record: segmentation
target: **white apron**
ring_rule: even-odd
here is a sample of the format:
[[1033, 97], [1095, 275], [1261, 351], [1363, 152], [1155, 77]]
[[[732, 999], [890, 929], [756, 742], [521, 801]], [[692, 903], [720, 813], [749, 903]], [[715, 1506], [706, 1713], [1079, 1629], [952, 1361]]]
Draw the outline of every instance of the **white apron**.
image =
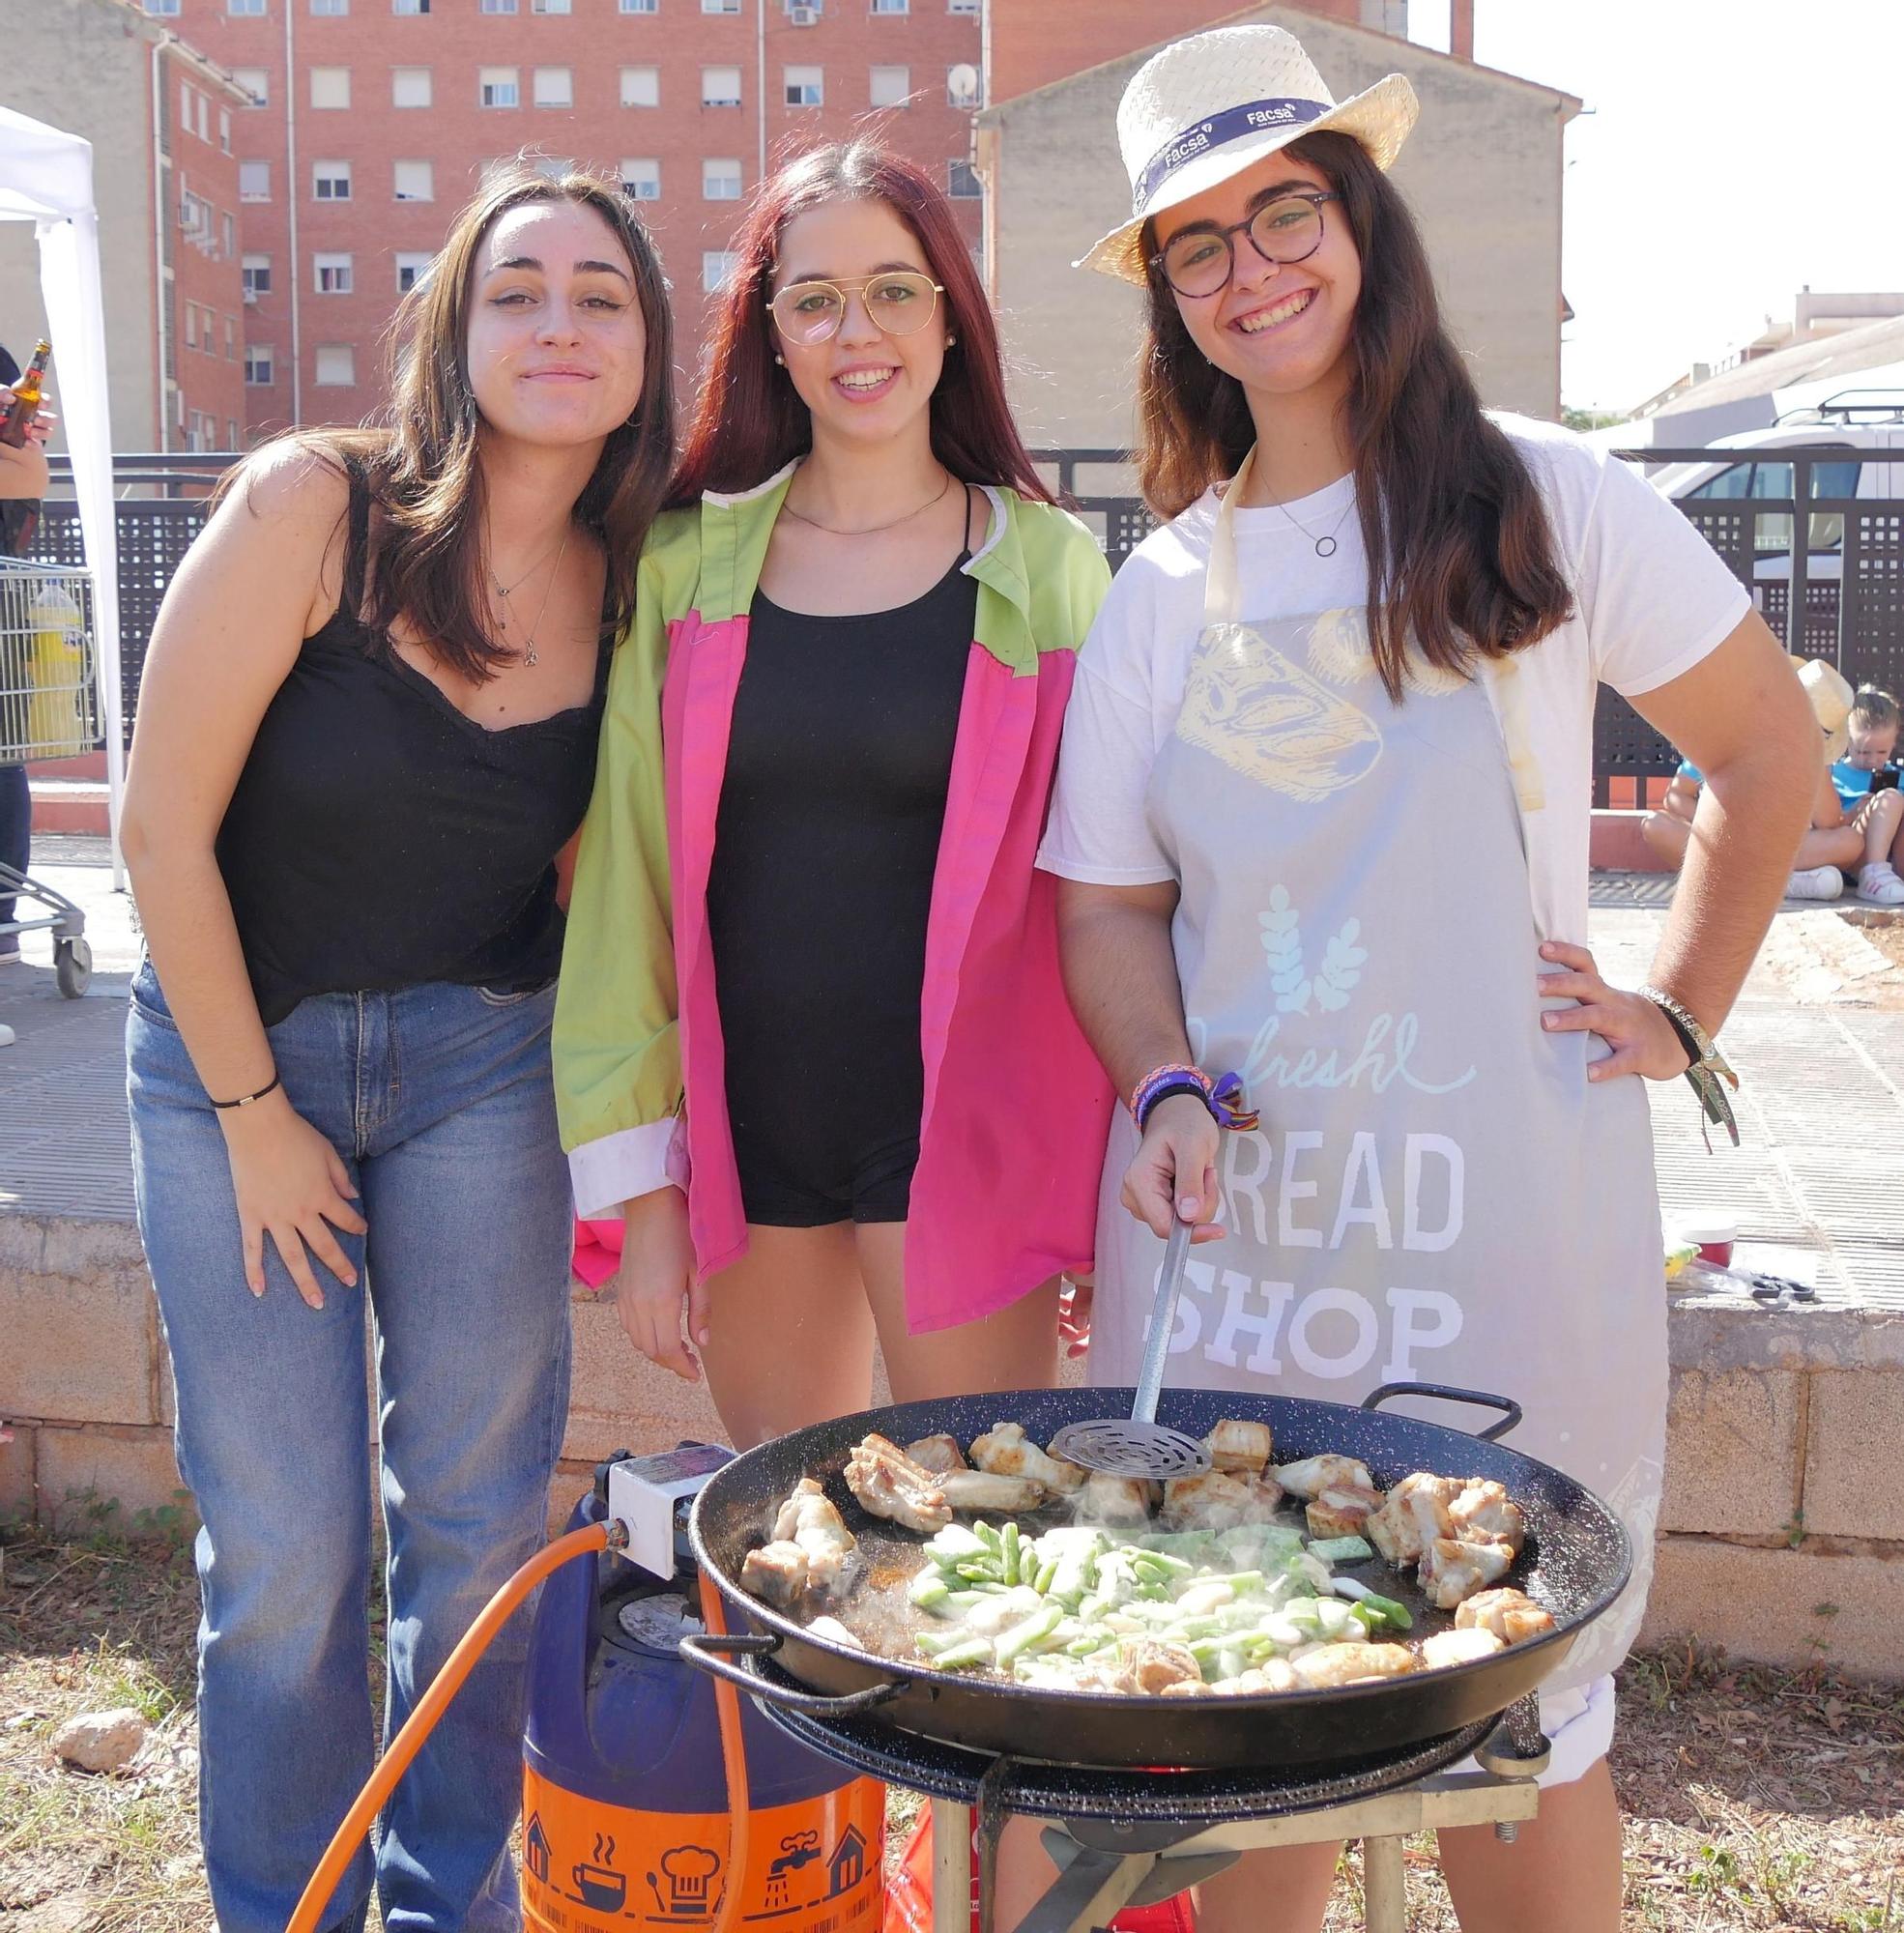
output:
[[[1585, 1067], [1607, 1051], [1596, 1035], [1543, 1032], [1535, 975], [1542, 970], [1521, 826], [1501, 730], [1483, 685], [1420, 664], [1399, 707], [1375, 677], [1361, 609], [1253, 623], [1236, 620], [1233, 513], [1248, 465], [1218, 513], [1204, 612], [1178, 721], [1151, 770], [1146, 813], [1182, 886], [1172, 935], [1193, 1056], [1215, 1076], [1238, 1070], [1261, 1128], [1224, 1138], [1222, 1239], [1193, 1252], [1165, 1383], [1355, 1402], [1381, 1381], [1426, 1380], [1503, 1393], [1525, 1406], [1509, 1445], [1560, 1467], [1619, 1510], [1634, 1542], [1634, 1584], [1576, 1647], [1546, 1690], [1584, 1685], [1617, 1665], [1637, 1633], [1652, 1559], [1661, 1482], [1667, 1370], [1661, 1250], [1647, 1101], [1638, 1078], [1590, 1085]], [[1163, 1246], [1116, 1198], [1138, 1135], [1121, 1109], [1112, 1127], [1100, 1203], [1092, 1381], [1133, 1384]], [[1397, 1406], [1464, 1429], [1486, 1427], [1486, 1412], [1418, 1402]]]

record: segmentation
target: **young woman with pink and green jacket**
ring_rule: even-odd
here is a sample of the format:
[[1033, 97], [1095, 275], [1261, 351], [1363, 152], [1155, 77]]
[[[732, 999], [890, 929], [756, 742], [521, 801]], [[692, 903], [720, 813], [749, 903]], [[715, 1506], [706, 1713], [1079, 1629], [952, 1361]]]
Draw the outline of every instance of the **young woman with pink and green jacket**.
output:
[[861, 141], [800, 158], [764, 186], [741, 235], [678, 488], [642, 559], [637, 619], [616, 654], [594, 794], [580, 846], [556, 1025], [558, 1093], [579, 1213], [623, 1219], [616, 1294], [624, 1328], [644, 1354], [692, 1380], [704, 1370], [730, 1435], [743, 1445], [869, 1402], [876, 1337], [895, 1398], [1049, 1384], [1056, 1368], [1059, 1278], [1090, 1265], [1097, 1168], [1112, 1097], [1059, 980], [1052, 880], [1034, 869], [1075, 658], [1109, 582], [1091, 534], [1051, 502], [1006, 411], [994, 324], [945, 196], [911, 165]]

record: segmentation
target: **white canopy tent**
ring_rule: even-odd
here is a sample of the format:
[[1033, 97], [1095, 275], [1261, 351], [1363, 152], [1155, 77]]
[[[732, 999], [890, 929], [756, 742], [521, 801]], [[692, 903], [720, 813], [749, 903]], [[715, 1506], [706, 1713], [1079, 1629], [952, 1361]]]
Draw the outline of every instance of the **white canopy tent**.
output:
[[[36, 223], [43, 304], [56, 355], [55, 390], [69, 452], [87, 563], [93, 574], [101, 711], [105, 737], [115, 888], [124, 885], [118, 844], [125, 764], [122, 718], [117, 563], [112, 454], [101, 268], [91, 142], [0, 106], [0, 219], [27, 219]], [[12, 345], [24, 361], [25, 345]]]

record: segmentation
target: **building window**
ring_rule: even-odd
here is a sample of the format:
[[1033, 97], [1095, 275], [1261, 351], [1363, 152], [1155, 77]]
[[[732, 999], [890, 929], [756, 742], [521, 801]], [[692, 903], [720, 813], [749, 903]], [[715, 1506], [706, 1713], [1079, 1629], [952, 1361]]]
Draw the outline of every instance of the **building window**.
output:
[[321, 109], [348, 110], [351, 104], [350, 70], [346, 68], [315, 67], [309, 71], [310, 86], [310, 105], [314, 110]]
[[400, 201], [429, 202], [433, 200], [433, 163], [426, 159], [396, 159], [393, 164], [394, 197]]
[[342, 295], [352, 293], [354, 285], [353, 259], [349, 253], [334, 253], [317, 252], [313, 258], [315, 292], [321, 295]]
[[784, 0], [785, 10], [795, 25], [813, 25], [824, 12], [824, 0]]
[[235, 218], [229, 212], [221, 214], [222, 254], [224, 259], [230, 259], [236, 252], [236, 241]]
[[255, 107], [263, 107], [269, 103], [270, 82], [269, 72], [264, 69], [238, 68], [232, 71], [233, 78], [251, 98], [248, 105]]
[[702, 102], [705, 107], [738, 107], [742, 101], [740, 69], [736, 66], [702, 68]]
[[551, 181], [561, 181], [575, 172], [576, 163], [573, 158], [540, 155], [527, 158], [536, 172]]
[[660, 172], [658, 159], [649, 158], [622, 159], [620, 164], [620, 179], [624, 193], [632, 200], [640, 202], [654, 202], [660, 199]]
[[957, 15], [978, 15], [981, 11], [981, 0], [948, 0], [947, 13]]
[[231, 151], [231, 122], [229, 109], [220, 108], [218, 118], [219, 145], [222, 152], [229, 155]]
[[267, 11], [266, 0], [226, 0], [226, 9], [228, 15], [236, 17], [265, 17]]
[[274, 348], [270, 345], [247, 342], [245, 352], [245, 382], [247, 387], [270, 386], [274, 381]]
[[270, 165], [269, 160], [241, 160], [239, 168], [240, 193], [241, 202], [268, 202], [272, 199]]
[[532, 0], [531, 10], [533, 14], [545, 15], [556, 14], [566, 15], [572, 12], [571, 0]]
[[870, 69], [870, 103], [875, 108], [900, 107], [906, 104], [910, 92], [909, 68], [905, 66], [876, 66]]
[[948, 68], [946, 84], [948, 104], [952, 107], [966, 110], [976, 110], [980, 104], [977, 68], [968, 63], [961, 63]]
[[739, 257], [735, 251], [704, 251], [702, 257], [702, 283], [704, 292], [713, 293], [723, 287], [736, 270]]
[[180, 91], [180, 108], [182, 125], [188, 132], [191, 130], [193, 119], [193, 92], [189, 85], [182, 81]]
[[907, 14], [909, 10], [909, 0], [871, 0], [871, 14]]
[[342, 201], [352, 199], [351, 162], [344, 160], [319, 160], [313, 162], [313, 198], [318, 201]]
[[658, 0], [619, 0], [619, 12], [625, 15], [656, 15], [659, 10]]
[[236, 451], [240, 447], [240, 432], [237, 420], [233, 418], [226, 418], [227, 439], [223, 448], [230, 451]]
[[392, 105], [396, 108], [429, 108], [432, 103], [431, 70], [426, 67], [399, 67], [391, 69], [392, 90]]
[[428, 251], [397, 251], [395, 257], [397, 289], [399, 294], [408, 294], [426, 274], [434, 258]]
[[977, 172], [967, 160], [951, 159], [947, 163], [947, 193], [951, 199], [982, 199], [983, 188]]
[[566, 67], [555, 68], [533, 69], [532, 95], [534, 106], [553, 108], [568, 108], [573, 106], [572, 70]]
[[350, 0], [310, 0], [310, 11], [313, 16], [327, 16], [335, 17], [348, 15], [350, 8]]
[[391, 0], [392, 14], [414, 16], [429, 14], [430, 8], [430, 0]]
[[188, 301], [184, 305], [185, 342], [187, 348], [194, 350], [198, 347], [197, 310], [196, 304]]
[[783, 69], [785, 104], [791, 107], [809, 107], [823, 105], [823, 72], [820, 66], [790, 66]]
[[704, 14], [738, 14], [740, 11], [740, 0], [701, 0], [701, 10]]
[[738, 200], [742, 192], [742, 171], [738, 159], [707, 159], [703, 161], [703, 199], [713, 201]]
[[180, 13], [180, 0], [144, 0], [144, 10], [149, 15], [164, 17], [177, 17]]
[[518, 13], [518, 0], [480, 0], [479, 11], [482, 14], [493, 15], [510, 15]]
[[519, 104], [519, 70], [512, 68], [484, 68], [479, 70], [479, 104], [485, 108], [516, 108]]
[[272, 288], [272, 256], [268, 253], [246, 253], [242, 260], [242, 279], [246, 301], [254, 301], [259, 297], [270, 293]]
[[622, 107], [650, 108], [659, 106], [658, 68], [650, 67], [625, 67], [620, 70], [620, 100]]
[[347, 344], [337, 345], [320, 345], [315, 349], [315, 384], [324, 387], [349, 387], [355, 384], [353, 346]]
[[227, 361], [236, 360], [236, 324], [234, 318], [227, 316], [224, 320], [224, 354]]

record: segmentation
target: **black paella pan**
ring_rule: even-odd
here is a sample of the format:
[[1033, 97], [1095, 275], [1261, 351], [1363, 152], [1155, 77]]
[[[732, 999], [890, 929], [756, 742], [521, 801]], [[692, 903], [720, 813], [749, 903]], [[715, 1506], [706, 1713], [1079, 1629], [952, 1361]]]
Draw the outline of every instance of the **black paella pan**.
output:
[[[972, 1748], [1078, 1765], [1222, 1769], [1344, 1760], [1442, 1736], [1505, 1710], [1557, 1668], [1583, 1629], [1612, 1604], [1630, 1575], [1630, 1543], [1614, 1511], [1565, 1474], [1491, 1440], [1520, 1420], [1519, 1406], [1499, 1398], [1411, 1383], [1377, 1389], [1362, 1407], [1221, 1392], [1165, 1391], [1158, 1420], [1200, 1437], [1225, 1416], [1269, 1423], [1279, 1464], [1330, 1451], [1359, 1457], [1384, 1489], [1413, 1471], [1498, 1480], [1527, 1517], [1527, 1547], [1508, 1577], [1554, 1615], [1553, 1632], [1468, 1664], [1326, 1690], [1173, 1698], [1063, 1691], [936, 1669], [923, 1660], [828, 1641], [741, 1590], [737, 1580], [746, 1554], [766, 1540], [777, 1507], [802, 1476], [820, 1479], [858, 1541], [869, 1577], [893, 1587], [920, 1564], [922, 1538], [861, 1511], [841, 1475], [849, 1450], [873, 1429], [902, 1444], [945, 1431], [965, 1444], [1001, 1420], [1017, 1421], [1040, 1444], [1068, 1423], [1129, 1410], [1129, 1390], [1044, 1390], [916, 1402], [835, 1419], [773, 1440], [736, 1458], [707, 1483], [694, 1505], [689, 1535], [698, 1564], [728, 1603], [732, 1636], [685, 1639], [681, 1650], [698, 1667], [734, 1680], [761, 1700], [822, 1717], [858, 1716]], [[1402, 1394], [1478, 1402], [1507, 1415], [1480, 1436], [1376, 1408]], [[817, 1607], [855, 1623], [855, 1597]], [[1388, 1570], [1377, 1589], [1408, 1598]]]

